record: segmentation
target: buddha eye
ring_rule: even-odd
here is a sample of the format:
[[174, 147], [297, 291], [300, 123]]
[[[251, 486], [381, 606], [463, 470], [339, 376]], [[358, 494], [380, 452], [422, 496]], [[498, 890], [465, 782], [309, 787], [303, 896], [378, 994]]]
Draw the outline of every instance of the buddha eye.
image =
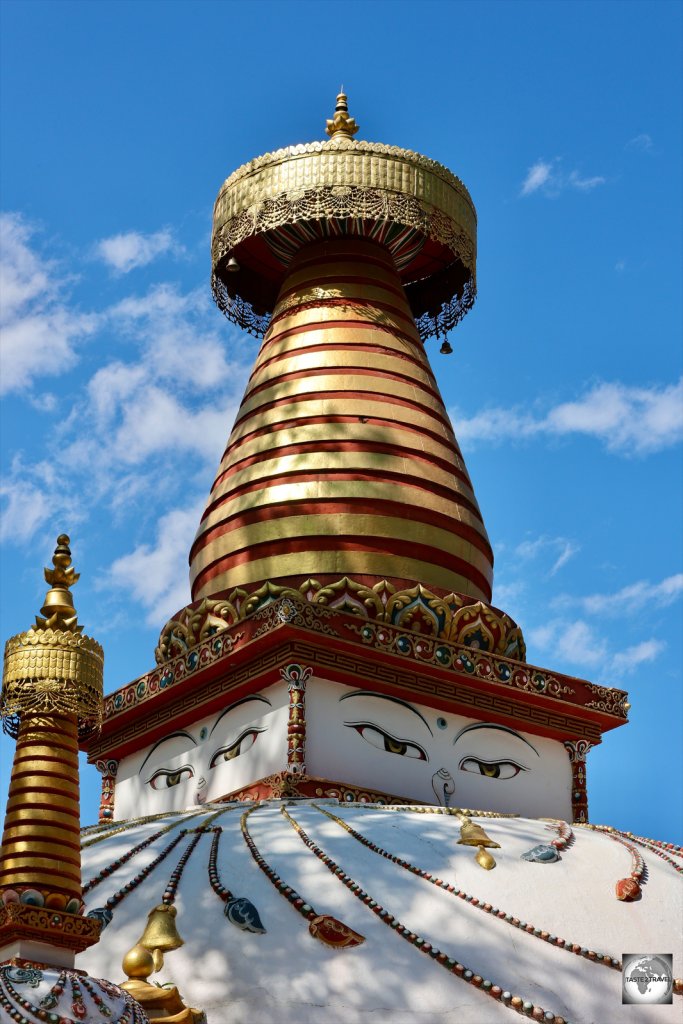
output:
[[401, 756], [427, 761], [428, 757], [425, 751], [417, 744], [397, 738], [375, 726], [365, 723], [350, 723], [346, 722], [345, 726], [353, 729], [367, 742], [378, 749]]
[[194, 773], [191, 767], [188, 765], [175, 770], [160, 769], [148, 780], [148, 784], [155, 790], [159, 790], [173, 787], [193, 777]]
[[259, 734], [266, 729], [252, 727], [244, 731], [237, 740], [228, 746], [224, 746], [215, 752], [210, 761], [209, 767], [214, 768], [217, 764], [234, 759], [249, 750], [254, 744]]
[[476, 773], [489, 778], [502, 779], [509, 779], [528, 769], [512, 761], [506, 760], [488, 762], [472, 757], [461, 759], [459, 769], [464, 771]]

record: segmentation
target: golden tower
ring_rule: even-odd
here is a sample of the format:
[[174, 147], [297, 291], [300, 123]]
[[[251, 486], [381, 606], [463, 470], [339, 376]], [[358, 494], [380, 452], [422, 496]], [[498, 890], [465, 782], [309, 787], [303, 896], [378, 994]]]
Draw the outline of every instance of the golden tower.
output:
[[[98, 940], [99, 922], [82, 916], [78, 740], [101, 723], [103, 655], [100, 645], [81, 631], [70, 590], [79, 577], [72, 567], [68, 536], [62, 533], [57, 540], [52, 569], [45, 569], [45, 578], [50, 587], [35, 625], [25, 632], [8, 639], [6, 646], [0, 711], [5, 729], [17, 737], [0, 856], [0, 954], [23, 956], [37, 948], [47, 962], [55, 962], [49, 946], [76, 952]], [[69, 963], [68, 952], [60, 961]]]
[[366, 143], [353, 138], [358, 129], [341, 92], [333, 118], [327, 122], [328, 141], [290, 147], [259, 158], [234, 172], [222, 186], [215, 204], [212, 247], [214, 296], [229, 319], [264, 338], [190, 555], [193, 600], [228, 598], [236, 592], [251, 593], [266, 583], [303, 589], [312, 578], [321, 586], [337, 586], [343, 579], [365, 588], [384, 587], [386, 594], [420, 585], [443, 597], [453, 592], [468, 602], [491, 601], [493, 556], [473, 489], [425, 350], [425, 341], [452, 328], [471, 306], [475, 295], [476, 214], [469, 194], [460, 180], [436, 162], [397, 147]]

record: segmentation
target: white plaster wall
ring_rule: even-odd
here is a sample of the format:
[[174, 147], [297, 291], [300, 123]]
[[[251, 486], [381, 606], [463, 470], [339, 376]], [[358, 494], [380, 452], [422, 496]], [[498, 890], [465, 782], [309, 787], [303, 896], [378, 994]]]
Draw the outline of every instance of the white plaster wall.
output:
[[[227, 713], [218, 712], [179, 730], [169, 726], [169, 738], [121, 760], [115, 786], [115, 818], [126, 818], [186, 808], [213, 800], [272, 773], [283, 770], [287, 763], [287, 727], [289, 698], [286, 685], [281, 682], [259, 693], [265, 700], [251, 700], [239, 704]], [[226, 761], [222, 752], [232, 748], [235, 755]], [[234, 746], [241, 739], [239, 749]], [[172, 736], [178, 730], [182, 735]]]
[[[410, 708], [379, 695], [350, 696], [359, 690], [317, 678], [309, 681], [306, 699], [307, 734], [306, 763], [309, 774], [427, 802], [525, 814], [529, 816], [555, 816], [571, 821], [571, 767], [563, 743], [518, 730], [518, 735], [480, 720], [443, 713], [411, 701]], [[482, 774], [482, 770], [499, 776], [492, 777]]]

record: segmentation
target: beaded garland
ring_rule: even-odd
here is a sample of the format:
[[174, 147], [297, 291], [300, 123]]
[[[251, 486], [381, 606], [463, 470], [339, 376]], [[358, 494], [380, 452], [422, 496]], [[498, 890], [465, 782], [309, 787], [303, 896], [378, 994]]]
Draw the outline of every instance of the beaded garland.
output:
[[437, 814], [454, 816], [478, 817], [502, 819], [520, 818], [519, 813], [510, 813], [487, 811], [475, 809], [424, 805], [405, 805], [371, 804], [363, 804], [363, 810], [374, 809], [383, 811], [402, 812], [421, 814]]
[[247, 820], [256, 808], [256, 806], [242, 813], [240, 825], [244, 840], [252, 856], [256, 863], [276, 889], [285, 897], [295, 910], [309, 922], [309, 930], [313, 936], [328, 945], [338, 948], [360, 945], [365, 939], [342, 922], [327, 915], [321, 915], [275, 872], [261, 855], [248, 829]]
[[615, 885], [615, 895], [620, 901], [629, 902], [641, 898], [641, 887], [646, 866], [644, 860], [635, 846], [609, 827], [592, 825], [587, 823], [578, 823], [581, 827], [600, 832], [606, 835], [626, 848], [631, 855], [631, 872], [629, 878], [619, 879]]
[[[172, 851], [182, 838], [192, 830], [184, 828], [159, 854], [155, 859], [109, 897], [103, 907], [94, 909], [88, 912], [87, 916], [97, 917], [101, 922], [104, 929], [111, 921], [115, 907], [147, 877]], [[113, 873], [135, 855], [162, 835], [166, 834], [189, 818], [206, 813], [203, 809], [168, 825], [143, 841], [101, 870], [87, 882], [83, 889], [84, 895]], [[210, 831], [212, 822], [220, 815], [231, 809], [227, 807], [220, 809], [208, 818], [203, 828]]]
[[221, 827], [214, 827], [214, 833], [209, 858], [208, 872], [210, 883], [214, 891], [225, 904], [224, 913], [230, 922], [240, 929], [254, 933], [261, 934], [266, 932], [257, 909], [246, 897], [237, 897], [221, 883], [217, 866], [220, 838], [223, 831]]
[[[41, 970], [34, 967], [22, 968], [9, 963], [0, 968], [0, 1009], [4, 1011], [3, 1018], [16, 1024], [76, 1024], [80, 1021], [94, 1024], [94, 1020], [83, 998], [84, 989], [95, 1005], [102, 1020], [114, 1024], [146, 1024], [147, 1019], [140, 1007], [122, 990], [104, 981], [97, 981], [74, 971], [62, 970], [53, 986], [37, 1005], [18, 993], [15, 986], [20, 984], [35, 988], [44, 980], [44, 975], [51, 973], [51, 969]], [[54, 1012], [67, 988], [71, 1011], [75, 1019], [66, 1017], [58, 1011]], [[116, 1018], [101, 993], [123, 1002], [123, 1012]]]
[[[503, 911], [489, 903], [483, 902], [472, 895], [417, 867], [406, 860], [396, 856], [374, 843], [351, 826], [347, 822], [316, 804], [312, 804], [316, 809], [341, 827], [362, 845], [400, 867], [418, 876], [478, 909], [561, 950], [578, 955], [592, 962], [618, 970], [622, 968], [622, 961], [607, 954], [599, 953], [561, 938]], [[551, 823], [561, 835], [552, 844], [561, 843], [565, 846], [567, 841], [561, 836], [568, 831], [574, 836], [566, 822]]]
[[297, 833], [300, 839], [345, 886], [389, 927], [425, 954], [429, 956], [447, 970], [512, 1009], [537, 1021], [543, 1021], [547, 1024], [572, 1024], [564, 1018], [506, 990], [477, 974], [406, 927], [377, 902], [348, 875], [319, 847], [311, 839], [283, 805], [280, 811]]
[[[632, 841], [667, 862], [679, 873], [683, 873], [683, 865], [674, 860], [666, 851], [666, 846], [670, 847], [674, 844], [664, 844], [642, 837], [638, 837], [629, 832], [624, 832], [617, 829], [612, 829], [616, 833], [626, 840]], [[608, 827], [597, 826], [597, 830], [609, 832]], [[677, 854], [680, 858], [681, 853]], [[676, 849], [672, 851], [676, 853]]]
[[[195, 811], [188, 815], [184, 812], [165, 812], [153, 815], [146, 816], [135, 819], [131, 819], [122, 825], [107, 825], [103, 834], [99, 834], [92, 838], [81, 844], [81, 849], [85, 849], [104, 841], [114, 836], [150, 822], [173, 816], [179, 818], [182, 814], [181, 821], [185, 820], [189, 817], [194, 817], [207, 812], [203, 807], [200, 811]], [[169, 827], [169, 829], [178, 823], [174, 822]]]

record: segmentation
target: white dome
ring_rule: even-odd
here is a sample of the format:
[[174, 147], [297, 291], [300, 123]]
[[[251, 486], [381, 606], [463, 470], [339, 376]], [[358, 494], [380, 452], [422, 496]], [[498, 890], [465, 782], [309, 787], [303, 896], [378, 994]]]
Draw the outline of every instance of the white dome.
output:
[[[168, 826], [172, 827], [86, 892], [86, 912], [100, 906], [162, 852], [181, 831], [210, 823], [221, 827], [217, 860], [219, 882], [235, 897], [247, 897], [256, 909], [266, 932], [244, 931], [225, 918], [224, 903], [210, 885], [208, 871], [213, 833], [201, 835], [180, 878], [175, 899], [177, 929], [185, 944], [166, 954], [163, 969], [149, 980], [177, 985], [186, 1003], [205, 1011], [209, 1024], [285, 1024], [350, 1024], [380, 1020], [400, 1024], [486, 1024], [513, 1020], [510, 995], [532, 1003], [531, 1019], [607, 1024], [634, 1017], [622, 1008], [622, 971], [571, 951], [571, 945], [620, 961], [623, 953], [673, 953], [674, 973], [681, 974], [683, 900], [675, 850], [637, 847], [644, 861], [641, 899], [628, 903], [617, 900], [614, 886], [637, 866], [629, 849], [611, 835], [574, 826], [574, 837], [554, 863], [532, 863], [521, 858], [532, 847], [557, 839], [557, 829], [543, 820], [514, 817], [472, 817], [501, 848], [491, 850], [497, 862], [494, 870], [483, 870], [475, 860], [476, 848], [459, 845], [460, 821], [442, 808], [340, 804], [327, 800], [210, 806], [132, 823], [120, 822], [84, 833], [83, 884], [139, 843]], [[99, 943], [78, 958], [79, 968], [122, 982], [122, 957], [141, 937], [150, 910], [161, 902], [168, 880], [193, 837], [188, 835], [116, 907]], [[354, 948], [333, 949], [311, 936], [308, 923], [314, 915], [331, 915], [366, 939]], [[673, 1005], [639, 1006], [637, 1023], [680, 1021], [681, 997], [674, 994]], [[255, 861], [239, 826], [247, 809], [246, 826], [262, 859], [295, 894], [282, 895]], [[432, 883], [363, 844], [324, 811], [343, 820], [377, 847], [432, 875]], [[336, 876], [287, 820], [287, 813], [346, 875]], [[292, 904], [298, 893], [312, 910], [307, 920]], [[468, 984], [448, 958], [475, 975]], [[548, 933], [548, 939], [525, 931], [523, 925]], [[356, 899], [352, 883], [368, 894]], [[406, 942], [401, 925], [416, 936]], [[519, 923], [494, 916], [494, 909]], [[570, 948], [558, 948], [557, 937]]]

